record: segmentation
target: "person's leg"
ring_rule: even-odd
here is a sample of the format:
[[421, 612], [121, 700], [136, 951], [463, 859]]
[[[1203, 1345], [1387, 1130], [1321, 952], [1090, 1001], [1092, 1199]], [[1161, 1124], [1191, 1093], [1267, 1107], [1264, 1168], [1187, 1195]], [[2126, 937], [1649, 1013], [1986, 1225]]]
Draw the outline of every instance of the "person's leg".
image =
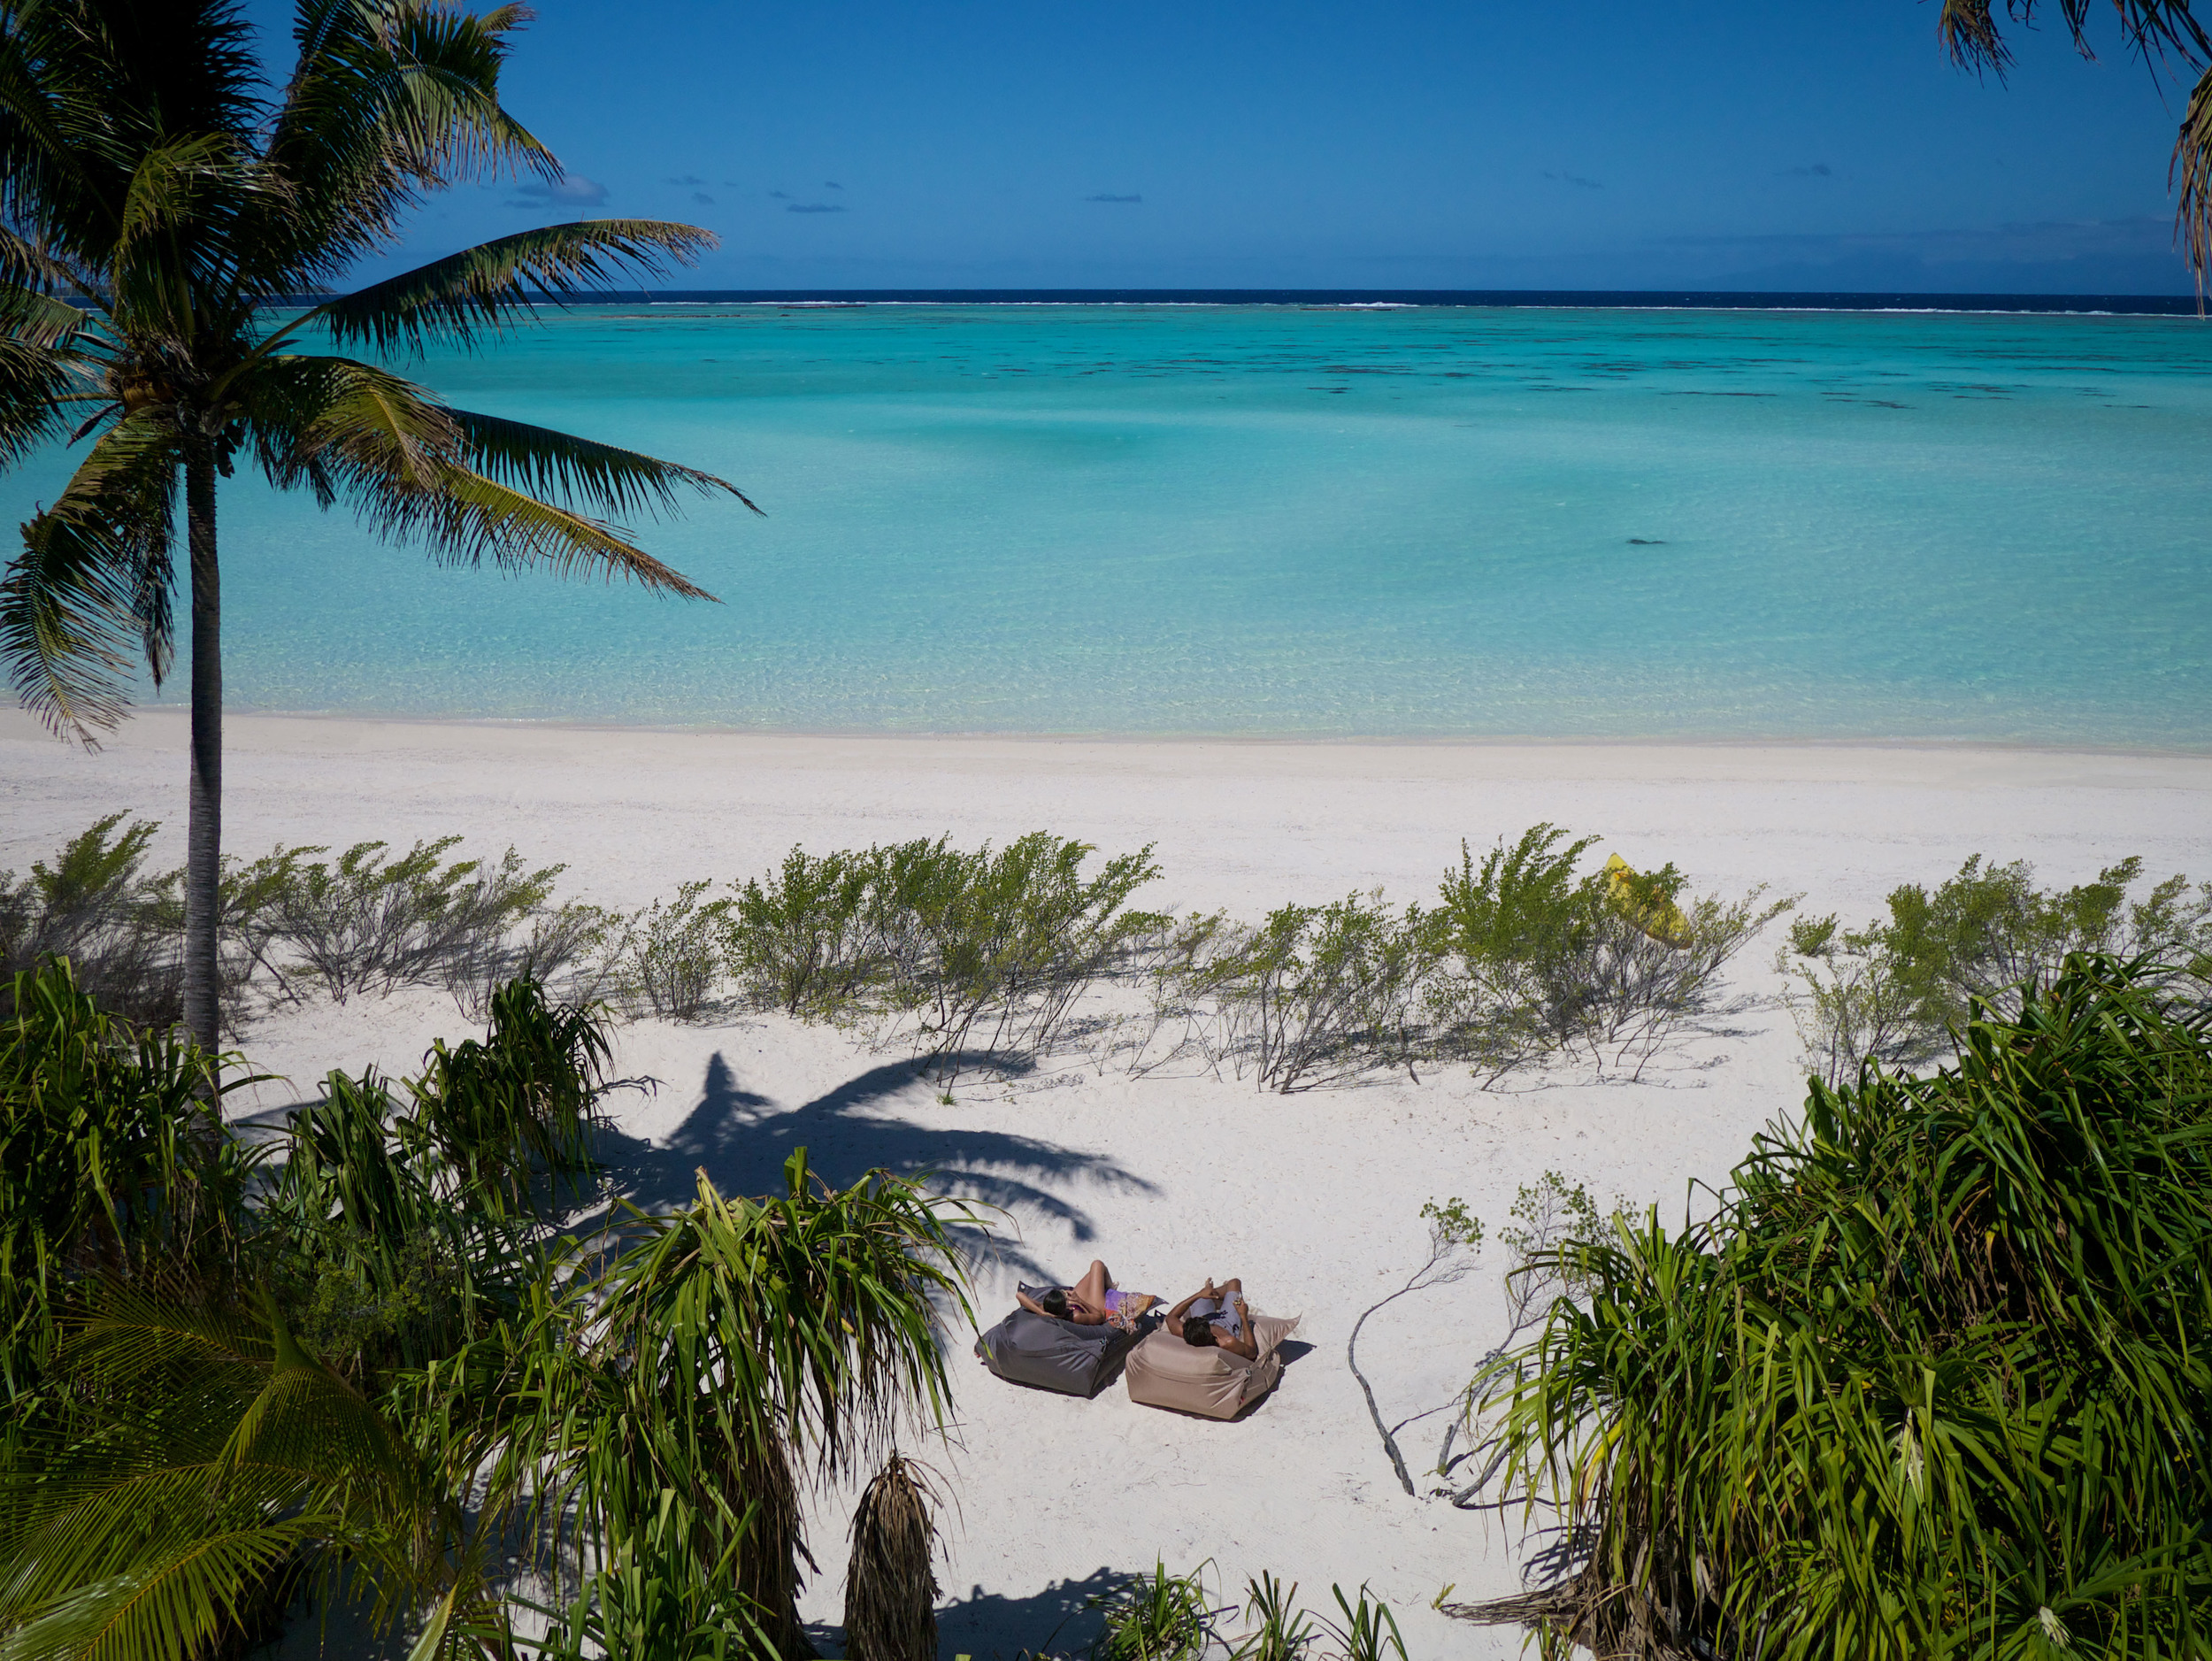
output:
[[1242, 1336], [1241, 1324], [1236, 1313], [1235, 1302], [1242, 1294], [1241, 1277], [1233, 1277], [1219, 1284], [1220, 1297], [1219, 1303], [1224, 1318], [1222, 1324], [1235, 1336]]
[[1110, 1283], [1110, 1275], [1102, 1261], [1094, 1260], [1084, 1275], [1073, 1288], [1087, 1307], [1099, 1310], [1105, 1309], [1105, 1292]]

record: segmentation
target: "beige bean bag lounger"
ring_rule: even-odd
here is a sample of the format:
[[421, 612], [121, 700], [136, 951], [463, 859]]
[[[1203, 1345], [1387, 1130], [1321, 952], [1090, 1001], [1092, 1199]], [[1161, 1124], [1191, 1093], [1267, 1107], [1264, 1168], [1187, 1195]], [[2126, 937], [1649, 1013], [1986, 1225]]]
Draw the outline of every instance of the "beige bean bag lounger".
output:
[[1233, 1419], [1273, 1388], [1282, 1374], [1279, 1344], [1296, 1328], [1300, 1318], [1272, 1317], [1254, 1312], [1251, 1319], [1259, 1356], [1249, 1361], [1214, 1346], [1193, 1346], [1165, 1327], [1155, 1330], [1131, 1350], [1124, 1365], [1130, 1399], [1144, 1404], [1223, 1420]]

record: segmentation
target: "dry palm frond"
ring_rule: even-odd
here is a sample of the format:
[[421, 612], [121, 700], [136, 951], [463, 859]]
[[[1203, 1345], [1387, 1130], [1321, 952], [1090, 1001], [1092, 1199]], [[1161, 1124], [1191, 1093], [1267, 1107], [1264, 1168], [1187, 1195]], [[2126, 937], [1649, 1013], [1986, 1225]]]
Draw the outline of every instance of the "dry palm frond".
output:
[[931, 1567], [934, 1547], [933, 1503], [939, 1497], [926, 1469], [895, 1452], [864, 1492], [854, 1518], [845, 1605], [847, 1647], [849, 1661], [935, 1661], [937, 1644], [934, 1599], [939, 1588]]

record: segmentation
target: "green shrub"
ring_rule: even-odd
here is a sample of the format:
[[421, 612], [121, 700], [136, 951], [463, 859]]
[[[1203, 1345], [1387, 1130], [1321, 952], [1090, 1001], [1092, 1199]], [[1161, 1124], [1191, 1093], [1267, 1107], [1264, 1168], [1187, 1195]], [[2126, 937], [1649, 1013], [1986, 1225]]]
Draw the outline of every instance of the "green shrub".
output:
[[1952, 1052], [1952, 1035], [1970, 1019], [1978, 1002], [2003, 1012], [2018, 1007], [2019, 988], [2047, 982], [2070, 953], [2089, 952], [2154, 959], [2177, 980], [2203, 984], [2212, 970], [2212, 883], [2191, 889], [2185, 876], [2173, 875], [2131, 903], [2128, 891], [2141, 879], [2142, 860], [2132, 857], [2101, 871], [2095, 881], [2064, 889], [2038, 888], [2029, 863], [1987, 864], [1977, 854], [1932, 893], [1916, 884], [1901, 885], [1888, 896], [1888, 915], [1858, 930], [1839, 930], [1832, 916], [1795, 927], [1779, 965], [1794, 979], [1793, 1011], [1811, 1067], [1832, 1087], [1855, 1075], [1865, 1059], [1887, 1066], [1919, 1066]]
[[878, 988], [889, 965], [879, 907], [871, 907], [881, 852], [835, 851], [816, 859], [795, 846], [772, 878], [747, 880], [732, 904], [729, 917], [733, 965], [755, 1001], [803, 1019], [833, 1019], [859, 1005]]
[[463, 839], [450, 834], [392, 857], [381, 840], [356, 843], [331, 862], [305, 860], [323, 849], [296, 849], [270, 900], [269, 935], [291, 956], [278, 972], [285, 986], [315, 985], [341, 1004], [360, 991], [388, 992], [403, 985], [432, 985], [470, 977], [470, 965], [501, 945], [516, 926], [541, 909], [563, 865], [528, 870], [511, 847], [495, 866], [474, 859], [447, 862], [443, 856]]
[[590, 1144], [599, 1120], [598, 1104], [610, 1088], [611, 1041], [596, 1010], [584, 1005], [551, 1003], [537, 981], [517, 978], [492, 994], [487, 1036], [451, 1046], [434, 1041], [421, 1077], [411, 1082], [410, 1134], [432, 1150], [459, 1183], [488, 1210], [537, 1212], [530, 1180], [534, 1170], [572, 1180], [596, 1170]]
[[250, 1080], [221, 1078], [222, 1058], [172, 1033], [135, 1028], [100, 1010], [64, 961], [12, 975], [9, 1013], [0, 1020], [0, 1380], [11, 1398], [31, 1388], [50, 1348], [54, 1318], [67, 1290], [90, 1275], [168, 1267], [219, 1273], [233, 1263], [253, 1157], [225, 1132], [218, 1103], [224, 1093]]
[[1580, 1557], [1574, 1573], [1478, 1616], [1535, 1623], [1546, 1653], [1864, 1657], [2195, 1655], [2212, 1627], [2212, 1535], [2206, 1533], [2206, 1473], [2212, 1461], [2212, 1009], [2178, 999], [2145, 964], [2076, 955], [2047, 987], [2029, 987], [1964, 1029], [1957, 1065], [1919, 1078], [1866, 1070], [1840, 1090], [1814, 1082], [1802, 1117], [1762, 1134], [1709, 1221], [1671, 1236], [1652, 1218], [1560, 1246], [1551, 1261], [1569, 1287], [1532, 1344], [1497, 1360], [1476, 1382], [1504, 1438], [1504, 1496], [1550, 1507]]
[[81, 989], [113, 1014], [149, 1024], [169, 1025], [181, 1010], [180, 937], [165, 917], [173, 882], [148, 877], [143, 871], [147, 846], [159, 826], [115, 812], [100, 819], [59, 850], [51, 863], [35, 862], [26, 880], [0, 872], [0, 972], [11, 976], [51, 957], [70, 959]]
[[1763, 901], [1761, 888], [1737, 900], [1688, 896], [1686, 879], [1670, 864], [1652, 873], [1595, 869], [1578, 878], [1574, 870], [1595, 838], [1572, 840], [1558, 827], [1540, 822], [1509, 846], [1501, 839], [1478, 868], [1464, 843], [1460, 870], [1446, 873], [1433, 924], [1455, 969], [1432, 981], [1427, 995], [1440, 1050], [1461, 1054], [1489, 1081], [1519, 1067], [1577, 1057], [1636, 1075], [1671, 1041], [1734, 1007], [1723, 998], [1722, 969], [1793, 901]]
[[1212, 999], [1223, 1017], [1225, 1052], [1239, 1068], [1249, 1065], [1261, 1086], [1283, 1092], [1340, 1081], [1376, 1069], [1405, 1066], [1411, 1075], [1425, 1050], [1420, 994], [1438, 957], [1436, 931], [1417, 907], [1398, 914], [1376, 891], [1321, 906], [1289, 905], [1276, 910], [1256, 929], [1231, 931], [1194, 972], [1192, 990]]
[[626, 1016], [654, 1016], [679, 1021], [697, 1019], [710, 1009], [726, 973], [728, 900], [707, 900], [708, 881], [680, 883], [676, 895], [612, 923], [598, 982], [609, 1000]]
[[910, 1021], [914, 1049], [942, 1077], [959, 1071], [968, 1052], [1034, 1053], [1051, 1048], [1079, 996], [1127, 959], [1136, 941], [1165, 919], [1126, 909], [1133, 892], [1158, 875], [1148, 849], [1108, 860], [1093, 875], [1084, 873], [1092, 846], [1039, 832], [1022, 836], [996, 852], [987, 844], [972, 852], [927, 839], [813, 858], [795, 848], [775, 876], [747, 882], [729, 908], [729, 956], [754, 1000], [808, 1019], [894, 1016]]
[[1091, 1661], [1200, 1661], [1212, 1641], [1214, 1619], [1202, 1580], [1204, 1566], [1187, 1576], [1169, 1573], [1161, 1560], [1150, 1574], [1139, 1573], [1120, 1590], [1094, 1602], [1103, 1612], [1103, 1626], [1089, 1649]]

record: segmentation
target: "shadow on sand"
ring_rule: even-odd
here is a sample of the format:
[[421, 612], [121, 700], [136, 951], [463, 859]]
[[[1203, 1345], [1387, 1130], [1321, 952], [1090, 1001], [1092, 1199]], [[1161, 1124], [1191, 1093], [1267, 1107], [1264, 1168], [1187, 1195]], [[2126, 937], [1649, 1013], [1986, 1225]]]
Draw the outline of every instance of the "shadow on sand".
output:
[[[1061, 1224], [1078, 1245], [1095, 1238], [1094, 1219], [1065, 1194], [1071, 1187], [1091, 1185], [1125, 1191], [1150, 1192], [1154, 1187], [1112, 1159], [1022, 1134], [935, 1126], [914, 1118], [887, 1117], [871, 1108], [918, 1081], [916, 1064], [904, 1061], [872, 1067], [795, 1109], [779, 1109], [768, 1097], [746, 1089], [718, 1050], [708, 1062], [697, 1103], [672, 1135], [651, 1143], [612, 1131], [603, 1132], [595, 1150], [620, 1192], [649, 1211], [688, 1203], [695, 1191], [695, 1172], [702, 1169], [724, 1194], [757, 1195], [781, 1191], [784, 1163], [795, 1148], [805, 1147], [810, 1168], [831, 1184], [844, 1187], [876, 1167], [899, 1173], [926, 1173], [932, 1190]], [[1012, 1235], [1008, 1218], [990, 1228], [963, 1227], [956, 1231], [973, 1257], [1041, 1280], [1050, 1274]], [[978, 1054], [961, 1065], [1006, 1068], [1008, 1058]]]
[[1054, 1581], [1039, 1593], [1023, 1598], [985, 1591], [978, 1585], [965, 1597], [951, 1599], [937, 1610], [940, 1657], [972, 1656], [978, 1661], [1011, 1661], [1025, 1651], [1061, 1656], [1077, 1653], [1087, 1648], [1102, 1624], [1100, 1613], [1085, 1606], [1093, 1599], [1116, 1591], [1134, 1578], [1133, 1573], [1100, 1567], [1081, 1579]]

